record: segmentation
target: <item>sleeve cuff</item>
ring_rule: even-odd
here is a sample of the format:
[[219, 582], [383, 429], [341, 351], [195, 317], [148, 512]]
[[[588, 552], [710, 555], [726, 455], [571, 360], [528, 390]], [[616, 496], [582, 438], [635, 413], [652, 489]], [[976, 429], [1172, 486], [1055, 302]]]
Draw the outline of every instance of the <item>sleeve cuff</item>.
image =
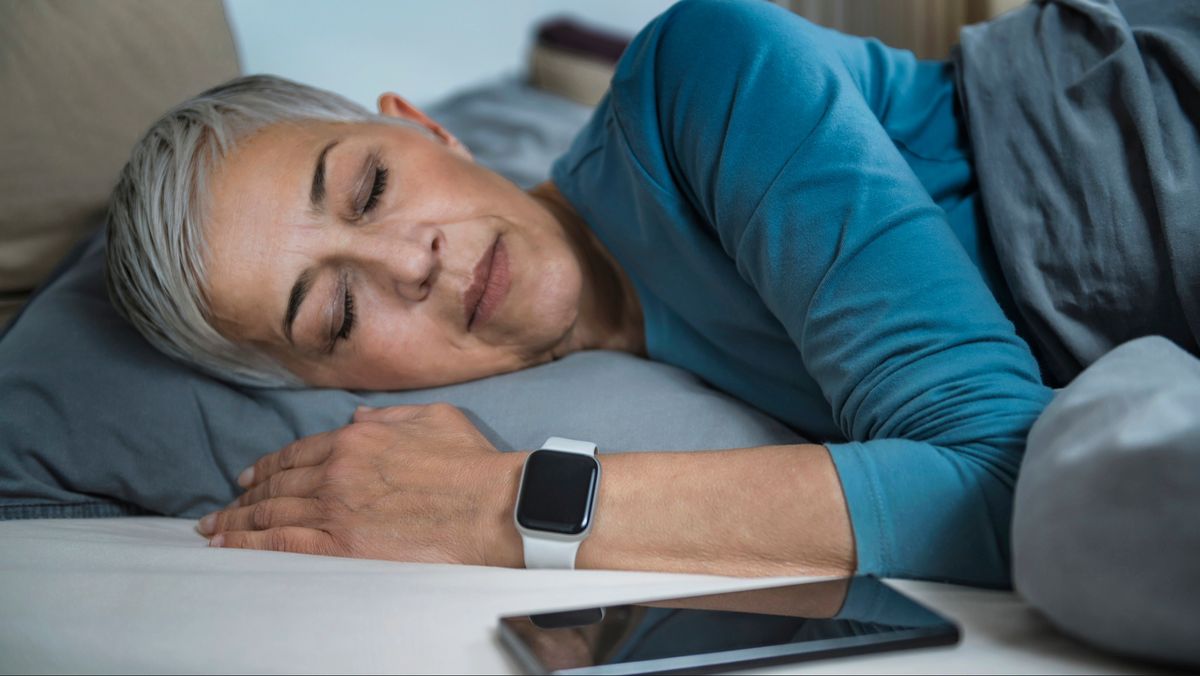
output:
[[857, 574], [887, 575], [893, 569], [889, 534], [894, 531], [887, 514], [872, 464], [864, 456], [866, 450], [860, 442], [826, 445], [837, 470], [851, 519], [856, 551]]

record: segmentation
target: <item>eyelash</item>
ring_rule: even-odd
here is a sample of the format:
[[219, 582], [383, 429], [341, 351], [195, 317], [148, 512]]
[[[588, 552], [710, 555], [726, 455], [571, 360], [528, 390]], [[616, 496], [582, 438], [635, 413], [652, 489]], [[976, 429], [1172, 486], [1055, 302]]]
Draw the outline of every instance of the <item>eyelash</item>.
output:
[[386, 188], [388, 176], [388, 169], [378, 164], [376, 166], [371, 190], [368, 198], [360, 211], [360, 216], [371, 212], [377, 205], [379, 200]]
[[[375, 169], [371, 190], [367, 200], [359, 211], [359, 216], [369, 213], [378, 205], [379, 200], [387, 186], [388, 169], [377, 163]], [[355, 322], [354, 297], [347, 287], [344, 298], [344, 313], [342, 325], [335, 337], [334, 345], [339, 340], [347, 340]]]
[[348, 288], [345, 293], [344, 308], [344, 315], [342, 325], [335, 338], [343, 340], [348, 338], [353, 327], [355, 318], [354, 303], [353, 295]]

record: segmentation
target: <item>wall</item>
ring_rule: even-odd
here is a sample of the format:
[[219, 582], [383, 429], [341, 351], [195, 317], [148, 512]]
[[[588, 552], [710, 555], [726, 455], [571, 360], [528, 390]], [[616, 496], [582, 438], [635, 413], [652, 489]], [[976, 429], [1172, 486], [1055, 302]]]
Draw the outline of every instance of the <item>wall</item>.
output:
[[631, 35], [671, 4], [671, 0], [294, 0], [224, 0], [245, 73], [272, 73], [336, 91], [373, 108], [378, 93], [392, 89], [420, 104], [429, 103], [457, 89], [482, 79], [522, 73], [533, 27], [545, 18], [566, 13]]
[[912, 50], [919, 58], [934, 59], [946, 59], [952, 46], [957, 44], [959, 30], [963, 25], [985, 20], [1023, 4], [1024, 0], [773, 0], [778, 4], [802, 15], [817, 23], [855, 34], [873, 36], [892, 46]]

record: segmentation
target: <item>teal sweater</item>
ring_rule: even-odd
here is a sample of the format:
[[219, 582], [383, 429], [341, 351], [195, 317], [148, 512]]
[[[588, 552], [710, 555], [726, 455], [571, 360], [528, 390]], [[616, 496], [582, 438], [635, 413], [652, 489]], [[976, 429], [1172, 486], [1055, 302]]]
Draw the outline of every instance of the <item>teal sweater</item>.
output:
[[1009, 532], [1014, 484], [1028, 429], [1050, 398], [1033, 357], [1001, 307], [1010, 304], [982, 226], [969, 154], [956, 114], [951, 67], [819, 28], [771, 4], [698, 0], [678, 3], [640, 32], [619, 62], [610, 93], [553, 171], [551, 178], [631, 276], [643, 308], [650, 357], [688, 369], [712, 384], [774, 415], [831, 451], [852, 518], [859, 572], [1005, 586], [1009, 579]]

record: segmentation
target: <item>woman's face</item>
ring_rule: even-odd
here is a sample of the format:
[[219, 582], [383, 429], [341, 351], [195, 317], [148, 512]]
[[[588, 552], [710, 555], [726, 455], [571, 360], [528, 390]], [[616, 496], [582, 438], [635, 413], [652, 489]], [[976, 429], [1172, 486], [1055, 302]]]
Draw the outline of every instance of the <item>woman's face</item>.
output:
[[475, 164], [454, 138], [397, 97], [380, 97], [383, 113], [415, 119], [437, 134], [436, 138], [400, 125], [309, 123], [272, 125], [239, 144], [212, 175], [205, 233], [209, 304], [218, 330], [230, 340], [263, 348], [310, 385], [362, 389], [402, 389], [434, 386], [506, 372], [549, 361], [577, 320], [582, 283], [581, 265], [560, 224], [541, 203], [505, 179]]

